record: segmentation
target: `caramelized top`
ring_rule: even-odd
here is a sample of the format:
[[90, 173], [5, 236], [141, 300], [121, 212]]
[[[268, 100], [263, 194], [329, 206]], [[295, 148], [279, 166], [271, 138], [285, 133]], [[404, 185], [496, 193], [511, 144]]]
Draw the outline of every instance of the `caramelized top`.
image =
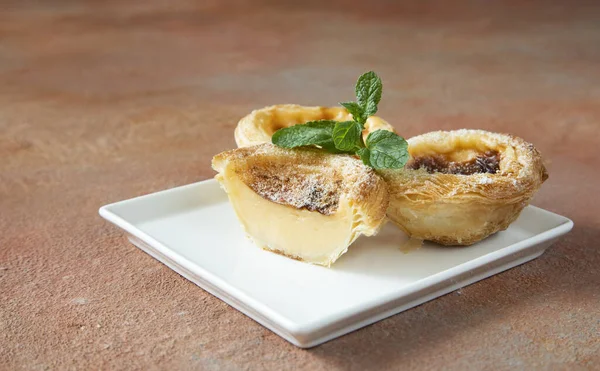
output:
[[268, 168], [257, 166], [250, 167], [244, 177], [249, 187], [262, 197], [277, 203], [292, 206], [298, 209], [304, 209], [318, 212], [324, 215], [330, 215], [336, 212], [339, 202], [342, 180], [338, 179], [339, 175], [335, 171], [325, 174], [298, 169], [287, 165], [273, 164]]
[[479, 155], [469, 161], [461, 162], [450, 161], [443, 155], [426, 156], [414, 157], [405, 167], [414, 170], [423, 168], [430, 173], [437, 173], [467, 175], [471, 175], [481, 173], [495, 173], [499, 170], [500, 156], [499, 152], [495, 151], [488, 151]]

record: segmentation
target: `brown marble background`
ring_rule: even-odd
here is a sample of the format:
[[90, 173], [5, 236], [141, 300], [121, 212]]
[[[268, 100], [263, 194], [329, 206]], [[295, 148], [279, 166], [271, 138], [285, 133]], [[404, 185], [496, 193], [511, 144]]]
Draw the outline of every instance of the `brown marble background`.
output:
[[[592, 1], [418, 2], [370, 1], [291, 1], [223, 2], [219, 1], [175, 2], [69, 1], [0, 1], [0, 369], [59, 369], [284, 369], [339, 370], [388, 369], [596, 369], [600, 367], [600, 240], [598, 150], [600, 143], [600, 3]], [[478, 128], [514, 133], [536, 144], [546, 157], [551, 176], [533, 203], [574, 219], [575, 229], [539, 259], [310, 350], [298, 349], [163, 266], [128, 243], [119, 230], [100, 219], [96, 210], [103, 204], [209, 178], [211, 155], [234, 146], [232, 131], [238, 119], [252, 109], [275, 103], [332, 105], [353, 98], [352, 87], [358, 74], [372, 68], [384, 78], [384, 92], [380, 113], [406, 137], [435, 129]]]

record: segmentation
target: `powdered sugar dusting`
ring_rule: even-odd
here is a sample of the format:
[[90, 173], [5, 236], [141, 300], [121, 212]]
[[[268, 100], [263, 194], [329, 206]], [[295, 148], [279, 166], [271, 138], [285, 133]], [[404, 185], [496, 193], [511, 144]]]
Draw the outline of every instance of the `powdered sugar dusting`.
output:
[[306, 209], [310, 211], [317, 211], [322, 214], [329, 215], [333, 213], [337, 210], [340, 196], [339, 192], [342, 182], [340, 178], [334, 173], [328, 176], [320, 173], [304, 173], [300, 172], [296, 169], [280, 165], [269, 168], [255, 166], [250, 169], [251, 176], [247, 184], [251, 188], [259, 195], [276, 203], [289, 205], [299, 209]]
[[231, 156], [235, 158], [237, 174], [251, 189], [262, 197], [277, 203], [291, 206], [295, 208], [318, 212], [324, 215], [331, 215], [337, 211], [342, 193], [355, 201], [360, 201], [366, 197], [370, 191], [375, 188], [377, 183], [382, 181], [372, 169], [366, 166], [358, 159], [349, 155], [332, 155], [319, 150], [307, 149], [288, 149], [277, 147], [271, 144], [264, 144], [256, 146], [241, 148], [216, 156], [217, 164], [220, 156]]
[[478, 180], [478, 183], [481, 184], [493, 184], [494, 182], [494, 180], [487, 176], [480, 176]]

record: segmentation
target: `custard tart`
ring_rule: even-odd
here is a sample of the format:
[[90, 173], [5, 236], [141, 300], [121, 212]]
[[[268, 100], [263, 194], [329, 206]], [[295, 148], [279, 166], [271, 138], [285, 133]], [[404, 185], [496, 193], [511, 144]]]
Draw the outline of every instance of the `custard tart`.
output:
[[445, 245], [470, 245], [508, 227], [519, 215], [548, 176], [539, 152], [529, 143], [518, 137], [479, 130], [456, 130], [431, 132], [408, 139], [411, 158], [403, 170], [383, 170], [379, 172], [387, 182], [390, 193], [390, 205], [387, 212], [388, 217], [412, 238], [432, 241]]
[[260, 247], [305, 262], [328, 266], [337, 260], [360, 235], [370, 236], [376, 234], [384, 220], [389, 201], [387, 186], [381, 177], [359, 160], [349, 155], [333, 155], [313, 148], [287, 149], [267, 143], [260, 145], [235, 149], [218, 154], [213, 158], [212, 166], [218, 173], [216, 178], [225, 190], [240, 222], [247, 235]]
[[[271, 138], [276, 131], [280, 129], [298, 124], [302, 124], [309, 121], [320, 120], [348, 121], [353, 119], [351, 114], [345, 108], [339, 107], [310, 107], [291, 104], [281, 104], [267, 107], [253, 111], [239, 121], [234, 133], [236, 144], [240, 147], [244, 147], [271, 142]], [[380, 129], [394, 132], [393, 127], [388, 123], [382, 119], [376, 116], [370, 116], [366, 122], [363, 134], [365, 140], [369, 133]]]

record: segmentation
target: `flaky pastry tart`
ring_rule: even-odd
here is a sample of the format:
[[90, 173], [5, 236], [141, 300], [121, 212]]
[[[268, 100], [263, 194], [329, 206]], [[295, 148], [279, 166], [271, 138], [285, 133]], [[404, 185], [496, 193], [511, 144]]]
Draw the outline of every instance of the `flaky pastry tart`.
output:
[[310, 263], [329, 266], [361, 235], [371, 236], [377, 232], [385, 219], [389, 198], [386, 183], [374, 171], [352, 156], [327, 154], [315, 148], [286, 149], [268, 143], [260, 145], [235, 149], [218, 154], [213, 158], [212, 165], [217, 172], [216, 178], [228, 194], [229, 199], [246, 233], [259, 247]]
[[431, 132], [408, 139], [410, 159], [403, 170], [385, 170], [379, 171], [388, 184], [390, 195], [390, 205], [386, 215], [412, 238], [434, 241], [444, 245], [470, 245], [496, 232], [506, 229], [519, 215], [548, 176], [540, 155], [533, 145], [513, 136], [478, 130], [456, 130]]
[[[319, 120], [326, 120], [343, 121], [352, 120], [352, 116], [345, 108], [339, 107], [312, 107], [290, 104], [282, 104], [267, 107], [253, 111], [239, 121], [234, 133], [236, 144], [240, 147], [245, 147], [265, 143], [270, 143], [273, 135], [277, 130], [310, 121]], [[384, 120], [376, 116], [372, 116], [367, 119], [363, 133], [365, 140], [369, 133], [380, 130], [394, 131], [393, 127]]]

